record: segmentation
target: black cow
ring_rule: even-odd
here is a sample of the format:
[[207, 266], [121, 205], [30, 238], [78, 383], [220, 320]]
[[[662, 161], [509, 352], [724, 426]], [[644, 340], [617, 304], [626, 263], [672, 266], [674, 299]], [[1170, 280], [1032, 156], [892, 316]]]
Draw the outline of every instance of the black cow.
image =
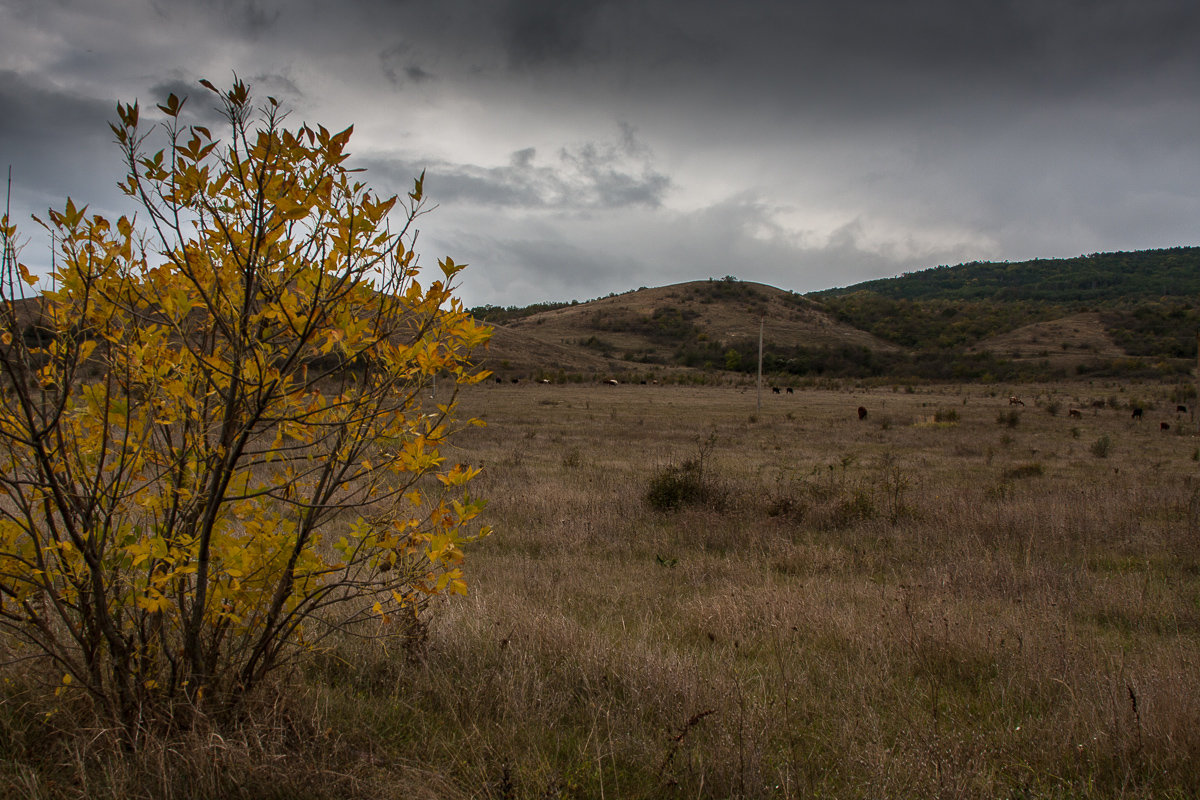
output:
[[1140, 407], [1136, 407], [1132, 409], [1131, 419], [1141, 420], [1143, 417], [1143, 409]]
[[780, 394], [782, 390], [778, 387], [772, 387], [772, 392], [775, 394]]
[[1169, 431], [1170, 427], [1169, 423], [1165, 422], [1160, 422], [1160, 430], [1165, 431]]
[[1183, 414], [1187, 413], [1187, 407], [1184, 405], [1177, 405], [1176, 412]]
[[866, 418], [868, 414], [867, 408], [860, 406], [857, 410], [859, 420], [862, 420]]
[[794, 394], [794, 391], [792, 387], [787, 387], [786, 392], [788, 394]]

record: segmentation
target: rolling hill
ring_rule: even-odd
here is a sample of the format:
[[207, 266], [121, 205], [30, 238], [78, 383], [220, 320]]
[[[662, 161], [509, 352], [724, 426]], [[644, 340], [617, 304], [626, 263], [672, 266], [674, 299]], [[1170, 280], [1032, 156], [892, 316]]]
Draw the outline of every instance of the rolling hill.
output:
[[1108, 375], [1177, 379], [1189, 374], [1196, 358], [1196, 333], [1200, 328], [1200, 248], [1176, 248], [1013, 263], [978, 262], [932, 269], [805, 295], [726, 277], [633, 291], [581, 303], [544, 303], [522, 308], [480, 307], [474, 313], [497, 328], [484, 362], [502, 376], [612, 375], [698, 369], [747, 373], [756, 367], [759, 328], [762, 324], [766, 371], [793, 378], [823, 377], [952, 380], [1031, 380]]
[[566, 371], [621, 373], [634, 370], [655, 371], [675, 367], [726, 367], [729, 351], [741, 353], [748, 345], [756, 348], [761, 321], [764, 339], [777, 349], [801, 346], [835, 348], [848, 347], [879, 352], [899, 352], [902, 348], [833, 318], [817, 303], [796, 294], [762, 284], [727, 280], [708, 280], [638, 290], [582, 303], [511, 315], [508, 323], [495, 323], [496, 333], [486, 355], [485, 365], [497, 372], [530, 375]]

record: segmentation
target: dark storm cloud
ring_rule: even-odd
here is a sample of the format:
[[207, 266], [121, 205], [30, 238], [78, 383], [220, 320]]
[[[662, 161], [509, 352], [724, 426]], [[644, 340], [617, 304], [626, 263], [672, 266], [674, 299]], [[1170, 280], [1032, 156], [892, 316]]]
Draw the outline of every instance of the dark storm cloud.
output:
[[425, 168], [430, 196], [441, 205], [423, 237], [455, 257], [464, 247], [497, 295], [479, 302], [536, 302], [543, 287], [576, 285], [593, 296], [639, 284], [728, 274], [808, 290], [960, 260], [1056, 257], [1095, 251], [1194, 244], [1200, 208], [1200, 5], [1189, 0], [924, 0], [902, 4], [893, 0], [366, 0], [91, 0], [0, 0], [0, 65], [12, 72], [1, 92], [0, 138], [24, 197], [110, 192], [119, 164], [106, 127], [115, 99], [141, 98], [145, 116], [166, 93], [189, 94], [188, 119], [212, 125], [214, 100], [194, 83], [202, 76], [224, 86], [235, 73], [250, 83], [257, 98], [273, 95], [294, 111], [289, 122], [357, 126], [353, 150], [380, 191], [402, 191]]
[[[0, 166], [12, 168], [13, 219], [27, 228], [28, 214], [35, 211], [43, 216], [48, 205], [59, 206], [68, 194], [84, 203], [91, 202], [92, 192], [100, 186], [110, 186], [120, 171], [119, 155], [105, 121], [115, 116], [115, 104], [63, 90], [12, 71], [0, 72]], [[90, 154], [105, 151], [109, 157], [106, 163], [91, 163]]]
[[670, 179], [654, 169], [651, 155], [628, 126], [622, 126], [620, 137], [611, 141], [588, 142], [572, 147], [562, 147], [549, 159], [541, 159], [536, 148], [528, 147], [513, 152], [505, 165], [492, 167], [436, 161], [423, 162], [362, 160], [372, 175], [383, 177], [389, 185], [405, 182], [405, 176], [426, 172], [426, 192], [439, 203], [480, 205], [501, 208], [563, 212], [590, 212], [635, 207], [658, 208], [670, 186]]
[[[569, 241], [550, 230], [523, 229], [515, 236], [477, 236], [463, 230], [455, 235], [456, 251], [472, 264], [483, 267], [470, 277], [471, 289], [467, 294], [468, 302], [475, 306], [494, 301], [489, 298], [502, 300], [506, 294], [535, 296], [545, 300], [587, 299], [635, 287], [645, 276], [644, 265], [633, 259]], [[500, 262], [513, 264], [504, 273], [489, 275], [485, 265]]]
[[889, 257], [863, 247], [861, 228], [852, 222], [836, 232], [830, 244], [811, 248], [775, 228], [770, 207], [754, 197], [744, 196], [688, 213], [677, 213], [651, 218], [634, 211], [580, 231], [570, 220], [551, 225], [542, 220], [510, 218], [508, 226], [485, 229], [469, 220], [462, 227], [442, 228], [422, 243], [424, 253], [449, 253], [457, 260], [474, 265], [465, 274], [463, 288], [468, 304], [511, 304], [526, 296], [547, 300], [589, 299], [642, 286], [652, 286], [732, 275], [805, 292], [870, 279], [895, 264]]
[[276, 0], [186, 0], [186, 3], [172, 2], [154, 2], [154, 8], [169, 19], [177, 7], [184, 6], [191, 12], [197, 11], [208, 17], [217, 20], [226, 31], [252, 38], [261, 36], [277, 25], [286, 12], [286, 7]]
[[20, 73], [9, 70], [0, 72], [0, 119], [4, 120], [0, 132], [0, 139], [6, 150], [21, 145], [52, 145], [56, 142], [69, 141], [79, 135], [78, 124], [83, 121], [105, 116], [113, 111], [113, 105], [93, 98], [62, 90], [51, 84], [40, 82]]
[[511, 0], [502, 16], [504, 41], [510, 63], [518, 67], [560, 62], [570, 63], [589, 52], [591, 27], [602, 3], [591, 0], [576, 0], [572, 2], [557, 0]]
[[[781, 116], [875, 118], [881, 115], [910, 116], [942, 106], [970, 107], [1038, 98], [1047, 103], [1082, 94], [1107, 96], [1113, 93], [1158, 94], [1191, 79], [1200, 80], [1194, 49], [1200, 46], [1200, 5], [1175, 0], [1075, 2], [925, 0], [919, 4], [880, 0], [849, 2], [616, 2], [563, 3], [546, 0], [516, 0], [506, 4], [486, 4], [476, 7], [482, 19], [494, 15], [495, 24], [463, 30], [479, 60], [496, 47], [503, 51], [501, 62], [518, 71], [540, 70], [549, 73], [586, 63], [587, 73], [572, 72], [572, 89], [617, 87], [633, 96], [677, 84], [679, 113], [688, 115], [687, 99], [723, 98], [735, 107], [774, 105]], [[439, 34], [458, 40], [458, 30]]]
[[402, 87], [407, 82], [418, 82], [429, 80], [433, 76], [412, 59], [411, 47], [404, 43], [394, 43], [379, 53], [379, 63], [384, 74], [394, 87]]

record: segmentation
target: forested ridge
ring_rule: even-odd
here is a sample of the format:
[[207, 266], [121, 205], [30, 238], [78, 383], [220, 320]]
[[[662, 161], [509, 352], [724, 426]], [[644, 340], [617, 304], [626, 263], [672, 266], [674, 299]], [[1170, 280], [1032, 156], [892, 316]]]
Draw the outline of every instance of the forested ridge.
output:
[[1024, 301], [1069, 306], [1089, 304], [1122, 306], [1161, 298], [1200, 295], [1200, 246], [1126, 252], [1100, 253], [1065, 259], [1039, 259], [1021, 262], [973, 262], [952, 266], [941, 266], [892, 278], [874, 280], [847, 287], [830, 289], [810, 294], [814, 299], [824, 300], [864, 291], [895, 299], [1006, 302]]
[[1107, 334], [1131, 356], [1162, 359], [1196, 358], [1196, 335], [1200, 327], [1200, 248], [1167, 249], [1096, 254], [1069, 259], [1044, 259], [1015, 263], [979, 262], [941, 267], [809, 294], [839, 320], [905, 347], [923, 351], [969, 347], [987, 338], [1031, 324], [1083, 311], [1099, 311]]

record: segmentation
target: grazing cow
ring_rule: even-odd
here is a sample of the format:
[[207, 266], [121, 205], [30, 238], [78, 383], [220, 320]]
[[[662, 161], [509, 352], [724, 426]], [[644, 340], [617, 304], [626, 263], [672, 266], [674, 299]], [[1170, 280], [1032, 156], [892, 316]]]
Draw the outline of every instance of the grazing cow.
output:
[[495, 376], [495, 383], [500, 384], [504, 383], [501, 377], [497, 376], [496, 378]]
[[515, 378], [511, 378], [511, 383], [514, 384], [518, 384], [519, 382], [519, 378], [513, 377]]
[[1009, 401], [1009, 406], [1017, 406], [1015, 405], [1023, 406], [1025, 405], [1022, 400], [1015, 396], [1010, 396]]
[[786, 389], [786, 393], [789, 394], [794, 394], [794, 391], [792, 387], [787, 387]]
[[1068, 412], [1069, 417], [1073, 418], [1077, 418], [1082, 419], [1082, 412], [1078, 409], [1071, 408]]
[[775, 394], [780, 394], [782, 390], [778, 387], [772, 387], [772, 392]]
[[616, 386], [619, 385], [619, 381], [615, 379], [610, 379], [604, 382], [608, 385]]
[[1177, 405], [1176, 409], [1177, 413], [1183, 414], [1187, 413], [1187, 407], [1184, 405]]
[[1169, 431], [1170, 427], [1169, 423], [1165, 422], [1160, 422], [1160, 430], [1165, 431]]
[[1143, 409], [1140, 407], [1136, 407], [1132, 409], [1131, 417], [1132, 419], [1141, 420], [1143, 417]]
[[541, 379], [538, 383], [545, 384], [549, 384], [552, 382], [548, 379]]
[[859, 420], [862, 420], [866, 418], [868, 414], [867, 408], [860, 406], [857, 410]]

